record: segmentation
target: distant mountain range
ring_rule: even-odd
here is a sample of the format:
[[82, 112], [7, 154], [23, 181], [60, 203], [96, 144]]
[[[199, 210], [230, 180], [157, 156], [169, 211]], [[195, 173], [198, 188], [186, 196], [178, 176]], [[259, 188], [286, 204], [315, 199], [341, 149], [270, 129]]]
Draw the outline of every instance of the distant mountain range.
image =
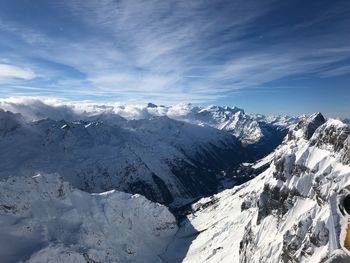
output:
[[[37, 115], [35, 121], [29, 120], [28, 115], [0, 110], [0, 147], [5, 150], [0, 152], [0, 175], [34, 175], [38, 173], [58, 173], [76, 187], [89, 192], [98, 192], [116, 189], [130, 193], [138, 193], [144, 195], [151, 200], [167, 204], [178, 205], [204, 195], [214, 194], [221, 185], [222, 173], [232, 171], [241, 163], [255, 161], [273, 150], [282, 140], [287, 131], [287, 127], [296, 119], [284, 117], [277, 118], [255, 117], [245, 114], [243, 109], [213, 106], [206, 108], [193, 107], [189, 105], [180, 105], [173, 107], [157, 106], [149, 103], [142, 111], [144, 115], [127, 119], [118, 108], [113, 111], [109, 109], [78, 113], [64, 108], [69, 114], [57, 114], [58, 109], [53, 108]], [[51, 119], [58, 116], [65, 116], [68, 120]], [[130, 109], [129, 112], [138, 112]], [[233, 179], [226, 175], [228, 180]]]
[[331, 262], [340, 258], [347, 260], [340, 238], [345, 230], [341, 227], [342, 217], [338, 210], [338, 192], [350, 182], [350, 126], [338, 120], [326, 120], [319, 112], [310, 116], [290, 117], [284, 116], [274, 117], [246, 114], [243, 109], [217, 106], [201, 107], [185, 104], [170, 106], [159, 106], [150, 103], [143, 106], [117, 105], [110, 106], [90, 105], [82, 107], [69, 105], [52, 106], [38, 101], [33, 104], [5, 104], [0, 112], [0, 254], [3, 262], [124, 262]]

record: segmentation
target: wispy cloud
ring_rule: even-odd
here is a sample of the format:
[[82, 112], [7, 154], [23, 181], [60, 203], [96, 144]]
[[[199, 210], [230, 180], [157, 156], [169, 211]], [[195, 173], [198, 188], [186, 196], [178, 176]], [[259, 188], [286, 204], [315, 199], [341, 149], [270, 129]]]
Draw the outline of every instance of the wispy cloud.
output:
[[35, 73], [30, 69], [7, 64], [0, 64], [0, 83], [2, 82], [11, 80], [16, 79], [22, 79], [27, 80], [35, 78]]
[[[22, 85], [7, 85], [5, 89], [22, 94], [38, 95], [42, 94], [76, 99], [90, 97], [113, 99], [167, 102], [190, 101], [198, 102], [218, 99], [227, 96], [233, 92], [262, 87], [266, 88], [268, 83], [285, 78], [296, 76], [330, 77], [347, 73], [348, 66], [343, 62], [350, 58], [348, 43], [350, 39], [349, 20], [344, 14], [344, 10], [335, 5], [314, 14], [310, 12], [308, 21], [297, 20], [291, 23], [278, 23], [280, 16], [271, 23], [276, 8], [281, 8], [277, 1], [204, 1], [124, 0], [120, 1], [110, 0], [72, 0], [46, 4], [56, 7], [49, 10], [59, 10], [51, 15], [58, 17], [49, 30], [41, 24], [27, 24], [14, 20], [0, 21], [0, 31], [8, 36], [0, 41], [0, 45], [10, 47], [0, 51], [0, 56], [8, 59], [13, 63], [27, 63], [34, 70], [31, 78], [29, 72]], [[76, 24], [56, 24], [60, 19], [60, 11]], [[327, 30], [318, 30], [321, 23], [328, 23]], [[343, 17], [338, 21], [332, 21], [337, 14]], [[31, 81], [35, 75], [37, 81]]]

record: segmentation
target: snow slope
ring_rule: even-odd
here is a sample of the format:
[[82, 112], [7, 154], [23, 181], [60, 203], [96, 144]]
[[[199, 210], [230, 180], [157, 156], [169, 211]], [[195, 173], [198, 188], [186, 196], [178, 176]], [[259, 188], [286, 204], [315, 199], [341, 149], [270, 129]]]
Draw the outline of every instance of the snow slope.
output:
[[20, 115], [9, 112], [0, 111], [0, 173], [0, 177], [9, 175], [18, 176], [34, 175], [38, 173], [58, 173], [77, 188], [90, 192], [98, 192], [116, 189], [131, 193], [140, 193], [151, 200], [167, 204], [187, 201], [200, 196], [211, 194], [216, 192], [219, 182], [216, 177], [217, 173], [242, 161], [245, 157], [240, 142], [232, 135], [216, 129], [173, 120], [165, 116], [149, 119], [129, 121], [106, 114], [91, 116], [89, 120], [69, 121], [59, 121], [48, 119], [30, 122], [23, 121]]
[[350, 148], [350, 128], [339, 121], [331, 120], [326, 122], [321, 114], [315, 114], [303, 120], [291, 130], [284, 142], [273, 154], [273, 161], [269, 168], [264, 172], [245, 184], [224, 191], [211, 197], [202, 199], [192, 206], [192, 211], [183, 222], [174, 240], [169, 246], [163, 257], [176, 262], [180, 262], [179, 254], [174, 253], [174, 248], [179, 248], [183, 244], [190, 243], [182, 262], [323, 262], [328, 259], [332, 263], [342, 252], [344, 261], [349, 260], [341, 249], [339, 242], [342, 219], [337, 210], [336, 199], [337, 194], [342, 188], [350, 183], [350, 168], [349, 164]]
[[96, 194], [91, 194], [75, 189], [58, 175], [38, 175], [30, 177], [9, 177], [0, 181], [0, 254], [1, 262], [7, 263], [14, 262], [50, 263], [59, 262], [83, 262], [161, 262], [159, 257], [177, 230], [176, 220], [166, 207], [152, 202], [139, 195], [132, 195], [112, 190], [112, 191]]

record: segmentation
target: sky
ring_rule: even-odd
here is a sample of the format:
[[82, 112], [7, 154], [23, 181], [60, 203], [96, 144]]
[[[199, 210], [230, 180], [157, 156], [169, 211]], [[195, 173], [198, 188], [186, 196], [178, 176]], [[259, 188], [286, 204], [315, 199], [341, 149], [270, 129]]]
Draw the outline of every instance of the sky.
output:
[[254, 113], [295, 115], [320, 111], [329, 116], [350, 118], [350, 0], [283, 0], [198, 0], [194, 1], [182, 0], [62, 0], [58, 1], [36, 0], [0, 0], [0, 98], [27, 96], [60, 98], [70, 101], [91, 101], [102, 103], [118, 101], [128, 103], [152, 102], [162, 104], [191, 103], [237, 106]]

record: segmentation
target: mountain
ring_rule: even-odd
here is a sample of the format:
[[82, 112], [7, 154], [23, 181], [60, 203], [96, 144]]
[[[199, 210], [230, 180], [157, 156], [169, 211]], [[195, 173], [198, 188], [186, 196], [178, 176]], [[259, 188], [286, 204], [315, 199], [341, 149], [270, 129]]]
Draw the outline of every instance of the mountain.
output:
[[208, 106], [210, 107], [203, 108], [195, 107], [191, 109], [191, 114], [183, 116], [177, 116], [177, 118], [203, 125], [208, 125], [215, 128], [226, 131], [234, 135], [241, 141], [250, 157], [251, 162], [261, 158], [272, 152], [282, 141], [284, 137], [287, 133], [290, 126], [297, 123], [299, 119], [297, 118], [285, 116], [272, 117], [268, 117], [261, 115], [252, 115], [246, 114], [244, 110], [236, 107], [230, 107]]
[[0, 111], [0, 146], [2, 150], [0, 154], [0, 177], [7, 176], [28, 176], [40, 173], [58, 173], [75, 187], [88, 192], [100, 192], [115, 189], [130, 193], [139, 193], [154, 201], [166, 204], [172, 204], [183, 203], [202, 196], [215, 193], [220, 185], [219, 175], [221, 171], [237, 165], [247, 158], [240, 142], [231, 134], [209, 127], [204, 127], [171, 119], [165, 116], [146, 119], [128, 121], [118, 116], [105, 114], [90, 116], [84, 120], [71, 121], [44, 119], [37, 121], [27, 122], [18, 114], [14, 114], [10, 112]]
[[166, 207], [152, 202], [139, 195], [131, 195], [113, 190], [105, 193], [91, 194], [78, 190], [66, 182], [58, 174], [50, 175], [37, 174], [31, 177], [9, 177], [0, 180], [0, 261], [6, 263], [15, 262], [42, 263], [51, 262], [80, 263], [109, 262], [161, 262], [159, 257], [163, 252], [177, 230], [176, 220]]
[[121, 262], [338, 262], [350, 260], [343, 251], [339, 239], [345, 235], [341, 224], [344, 216], [338, 211], [339, 192], [350, 182], [350, 127], [339, 120], [325, 119], [319, 112], [307, 117], [274, 117], [246, 114], [242, 109], [216, 106], [196, 107], [191, 105], [161, 106], [149, 104], [141, 108], [119, 105], [94, 107], [80, 112], [70, 107], [63, 107], [36, 114], [36, 106], [24, 115], [0, 109], [0, 256], [4, 262], [115, 262], [117, 258]]
[[245, 147], [252, 161], [259, 159], [270, 153], [280, 144], [287, 133], [290, 126], [295, 124], [299, 121], [299, 117], [279, 116], [266, 116], [259, 114], [247, 114], [244, 110], [237, 107], [219, 106], [212, 105], [207, 107], [197, 106], [190, 104], [180, 104], [169, 106], [158, 105], [151, 103], [142, 105], [122, 104], [117, 103], [113, 104], [104, 105], [88, 103], [71, 103], [69, 104], [60, 102], [52, 103], [33, 99], [13, 102], [9, 101], [0, 101], [0, 107], [8, 110], [12, 112], [21, 113], [27, 121], [40, 120], [46, 118], [57, 120], [73, 121], [78, 120], [90, 121], [97, 117], [100, 118], [103, 114], [104, 122], [111, 124], [119, 124], [124, 121], [120, 119], [135, 120], [148, 119], [165, 116], [177, 120], [202, 126], [208, 126], [228, 132], [238, 138]]
[[172, 106], [160, 106], [150, 103], [145, 106], [117, 105], [112, 108], [114, 112], [128, 119], [146, 119], [155, 116], [167, 116], [170, 118], [203, 126], [208, 126], [231, 133], [240, 140], [246, 149], [247, 153], [251, 157], [250, 161], [255, 161], [265, 156], [270, 153], [281, 143], [289, 128], [299, 122], [299, 117], [279, 116], [266, 116], [258, 114], [248, 114], [242, 109], [235, 107], [230, 107], [226, 106], [222, 107], [213, 105], [206, 107], [195, 106], [191, 104], [180, 104]]
[[[263, 137], [268, 136], [270, 131], [266, 130], [266, 126], [270, 126], [270, 128], [277, 128], [277, 130], [283, 130], [298, 122], [299, 118], [284, 116], [275, 116], [253, 115], [246, 114], [244, 110], [237, 107], [219, 106], [212, 105], [207, 107], [194, 106], [190, 104], [180, 104], [173, 106], [159, 106], [152, 104], [150, 108], [149, 104], [143, 108], [142, 112], [148, 112], [143, 116], [155, 116], [166, 115], [171, 118], [201, 125], [207, 125], [218, 129], [227, 131], [231, 133], [241, 140], [244, 144], [252, 144], [261, 141]], [[117, 110], [121, 115], [124, 111]]]
[[0, 110], [0, 147], [5, 150], [0, 152], [0, 175], [33, 175], [38, 172], [47, 173], [59, 173], [74, 186], [87, 192], [98, 192], [116, 189], [130, 193], [139, 193], [154, 201], [177, 206], [197, 198], [215, 193], [224, 187], [222, 183], [231, 185], [241, 180], [237, 167], [244, 162], [253, 162], [274, 150], [281, 142], [292, 122], [291, 118], [283, 119], [246, 115], [243, 109], [217, 106], [197, 107], [187, 104], [181, 104], [173, 106], [160, 106], [150, 103], [143, 107], [128, 105], [92, 105], [88, 107], [68, 105], [53, 106], [37, 101], [30, 104], [17, 104], [1, 105], [20, 113]]
[[344, 187], [350, 183], [350, 127], [339, 121], [330, 119], [326, 121], [322, 115], [318, 113], [303, 119], [290, 132], [282, 144], [276, 149], [272, 155], [273, 160], [269, 168], [248, 182], [199, 201], [191, 206], [191, 210], [182, 222], [174, 240], [168, 247], [163, 257], [172, 262], [333, 262], [349, 262], [350, 258], [343, 252], [340, 240], [344, 236], [342, 224], [343, 220], [337, 204], [337, 195]]

